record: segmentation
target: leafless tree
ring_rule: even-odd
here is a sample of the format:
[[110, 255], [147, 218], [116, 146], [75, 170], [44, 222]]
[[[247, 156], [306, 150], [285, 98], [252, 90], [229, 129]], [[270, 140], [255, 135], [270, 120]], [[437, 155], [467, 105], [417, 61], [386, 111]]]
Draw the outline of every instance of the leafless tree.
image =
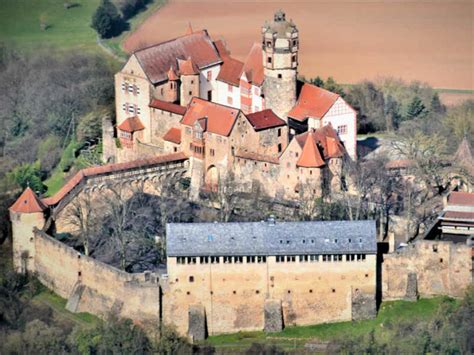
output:
[[94, 206], [94, 204], [91, 192], [87, 191], [82, 193], [76, 198], [72, 202], [67, 208], [66, 221], [77, 229], [77, 233], [80, 240], [86, 256], [90, 256], [90, 246], [91, 238], [98, 233], [99, 217]]

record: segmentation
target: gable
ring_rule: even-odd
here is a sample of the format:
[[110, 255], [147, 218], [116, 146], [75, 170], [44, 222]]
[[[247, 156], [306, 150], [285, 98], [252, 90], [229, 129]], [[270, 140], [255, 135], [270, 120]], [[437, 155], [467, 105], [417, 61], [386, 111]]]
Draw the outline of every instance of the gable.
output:
[[341, 115], [354, 113], [354, 111], [350, 105], [343, 99], [339, 97], [334, 104], [328, 111], [324, 116], [324, 117], [328, 117]]
[[121, 72], [125, 74], [128, 74], [140, 77], [146, 78], [148, 79], [143, 69], [140, 64], [135, 55], [132, 55], [128, 60], [122, 69]]

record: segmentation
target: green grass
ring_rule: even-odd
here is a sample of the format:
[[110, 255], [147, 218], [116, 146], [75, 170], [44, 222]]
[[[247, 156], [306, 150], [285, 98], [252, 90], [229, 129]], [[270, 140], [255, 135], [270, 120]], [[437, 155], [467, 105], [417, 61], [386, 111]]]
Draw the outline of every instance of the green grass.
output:
[[88, 327], [92, 327], [96, 325], [100, 320], [95, 316], [89, 313], [72, 313], [66, 310], [65, 308], [67, 301], [54, 293], [44, 288], [39, 294], [34, 297], [33, 302], [38, 302], [46, 304], [49, 307], [60, 317], [67, 319], [77, 324]]
[[[92, 14], [99, 4], [99, 0], [80, 0], [70, 1], [79, 5], [69, 9], [64, 8], [62, 0], [2, 0], [0, 8], [0, 42], [12, 43], [22, 49], [33, 49], [49, 47], [66, 50], [73, 48], [77, 49], [98, 51], [99, 49], [96, 43], [96, 33], [90, 26]], [[42, 16], [49, 27], [43, 32], [40, 28], [40, 20]]]
[[61, 187], [65, 184], [65, 178], [64, 174], [58, 166], [53, 172], [51, 176], [46, 180], [45, 179], [44, 183], [47, 187], [47, 191], [45, 195], [47, 197], [49, 197], [53, 195], [59, 191]]
[[446, 297], [437, 297], [429, 299], [422, 299], [416, 302], [398, 301], [384, 302], [381, 306], [376, 319], [356, 322], [344, 322], [324, 324], [309, 326], [303, 326], [287, 327], [281, 332], [270, 334], [266, 334], [260, 331], [254, 332], [244, 332], [214, 336], [209, 337], [205, 343], [209, 344], [218, 348], [239, 349], [243, 349], [249, 347], [252, 343], [259, 342], [272, 343], [287, 349], [302, 348], [309, 340], [329, 341], [343, 337], [348, 338], [353, 338], [367, 334], [374, 329], [376, 337], [385, 338], [390, 335], [390, 323], [395, 323], [407, 320], [413, 321], [420, 320], [429, 320], [435, 315], [440, 306], [444, 302], [452, 302], [457, 303], [458, 301], [450, 299]]

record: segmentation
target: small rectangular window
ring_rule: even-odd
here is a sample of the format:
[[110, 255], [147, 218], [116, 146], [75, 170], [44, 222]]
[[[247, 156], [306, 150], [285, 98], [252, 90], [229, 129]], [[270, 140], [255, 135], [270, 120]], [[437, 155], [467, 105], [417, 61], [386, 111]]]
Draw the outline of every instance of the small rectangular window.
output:
[[270, 57], [268, 57], [267, 60], [268, 63], [272, 63], [272, 58]]
[[207, 81], [211, 81], [212, 79], [212, 71], [208, 71], [207, 74]]
[[211, 259], [211, 264], [216, 264], [220, 263], [220, 257], [216, 256], [212, 256]]

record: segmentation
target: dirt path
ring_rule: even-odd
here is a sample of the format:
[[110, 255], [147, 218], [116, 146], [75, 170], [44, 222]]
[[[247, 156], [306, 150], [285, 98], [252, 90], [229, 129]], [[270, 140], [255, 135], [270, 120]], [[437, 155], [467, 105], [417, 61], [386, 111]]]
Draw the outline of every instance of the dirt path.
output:
[[293, 19], [299, 28], [301, 38], [300, 73], [308, 77], [333, 75], [339, 82], [353, 83], [365, 78], [373, 79], [379, 76], [392, 76], [406, 79], [426, 81], [435, 87], [463, 89], [474, 89], [474, 54], [473, 43], [474, 1], [424, 0], [387, 2], [360, 0], [356, 2], [348, 0], [319, 1], [301, 0], [297, 2], [283, 1], [278, 2], [249, 0], [237, 2], [224, 0], [218, 1], [172, 0], [168, 4], [147, 19], [124, 43], [124, 48], [129, 52], [146, 44], [154, 44], [183, 34], [189, 21], [195, 29], [207, 28], [214, 39], [224, 36], [234, 56], [243, 59], [254, 41], [260, 41], [260, 28], [266, 19], [271, 18], [274, 10], [281, 8], [285, 10], [288, 17]]

